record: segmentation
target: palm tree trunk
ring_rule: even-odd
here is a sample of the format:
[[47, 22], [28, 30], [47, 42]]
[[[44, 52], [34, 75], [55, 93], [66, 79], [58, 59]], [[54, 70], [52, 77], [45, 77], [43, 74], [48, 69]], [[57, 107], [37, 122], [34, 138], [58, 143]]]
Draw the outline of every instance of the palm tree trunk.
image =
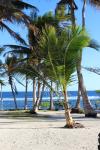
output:
[[82, 15], [82, 27], [84, 30], [85, 26], [85, 14], [86, 4], [86, 0], [83, 1], [83, 2]]
[[2, 83], [1, 86], [1, 90], [0, 88], [1, 94], [0, 93], [1, 100], [1, 110], [3, 110], [3, 101], [2, 88]]
[[28, 79], [26, 75], [26, 80], [25, 93], [25, 104], [24, 109], [27, 110], [28, 108], [28, 107], [27, 104], [28, 106], [27, 102], [28, 104], [27, 98], [28, 86]]
[[[53, 94], [52, 90], [50, 90], [50, 110], [54, 110], [53, 98]], [[52, 89], [53, 84], [51, 80], [51, 87]]]
[[[83, 99], [83, 103], [85, 115], [87, 117], [96, 117], [96, 114], [92, 107], [92, 106], [88, 98], [85, 86], [84, 85], [84, 79], [83, 78], [81, 65], [82, 59], [82, 51], [80, 54], [80, 58], [78, 63], [77, 66], [77, 72], [78, 80], [81, 92], [82, 97]], [[83, 4], [82, 13], [82, 27], [84, 31], [85, 25], [85, 12], [86, 4], [86, 0], [84, 0]]]
[[17, 105], [15, 93], [13, 89], [12, 83], [11, 85], [10, 83], [11, 87], [12, 93], [14, 99], [15, 107], [16, 111], [17, 109]]
[[33, 106], [34, 108], [34, 104], [36, 103], [36, 78], [34, 78], [33, 81]]
[[82, 97], [83, 99], [83, 103], [85, 115], [87, 117], [96, 117], [96, 114], [93, 108], [92, 107], [92, 106], [88, 98], [85, 86], [84, 87], [84, 82], [82, 72], [81, 64], [81, 60], [82, 54], [79, 61], [77, 64], [77, 72], [79, 84], [81, 92]]
[[73, 128], [74, 124], [74, 122], [70, 112], [69, 104], [68, 103], [68, 98], [66, 89], [64, 88], [63, 92], [64, 96], [64, 106], [65, 112], [66, 126], [68, 128]]
[[42, 101], [44, 89], [45, 89], [45, 83], [43, 82], [41, 94], [39, 104], [40, 107]]
[[73, 31], [76, 25], [75, 22], [75, 12], [74, 14], [75, 9], [73, 4], [73, 0], [70, 0], [70, 4], [71, 12], [71, 17], [72, 25], [72, 29]]
[[41, 88], [41, 84], [39, 80], [38, 81], [38, 89], [37, 98], [33, 108], [33, 113], [37, 113], [40, 100], [41, 90], [40, 92]]
[[76, 104], [75, 109], [79, 110], [80, 109], [80, 105], [81, 93], [79, 83], [78, 86], [78, 94]]

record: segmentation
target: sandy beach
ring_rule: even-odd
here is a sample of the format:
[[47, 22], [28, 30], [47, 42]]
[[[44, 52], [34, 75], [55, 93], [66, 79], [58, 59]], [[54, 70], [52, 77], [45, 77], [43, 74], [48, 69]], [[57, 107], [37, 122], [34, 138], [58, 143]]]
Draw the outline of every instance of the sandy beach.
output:
[[68, 129], [62, 128], [65, 124], [64, 112], [62, 111], [49, 112], [40, 112], [39, 113], [38, 117], [30, 116], [31, 117], [24, 116], [26, 115], [20, 116], [16, 116], [8, 115], [7, 112], [0, 112], [0, 150], [57, 150], [97, 150], [98, 142], [98, 134], [100, 131], [100, 115], [98, 115], [98, 118], [94, 119], [90, 118], [86, 118], [85, 119], [84, 114], [73, 114], [74, 120], [77, 122], [82, 123], [85, 127], [86, 128], [74, 129]]

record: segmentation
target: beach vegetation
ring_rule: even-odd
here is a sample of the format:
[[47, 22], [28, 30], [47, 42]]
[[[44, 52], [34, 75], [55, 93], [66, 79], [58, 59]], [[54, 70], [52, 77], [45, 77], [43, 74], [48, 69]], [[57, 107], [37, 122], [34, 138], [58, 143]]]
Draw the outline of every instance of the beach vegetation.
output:
[[57, 30], [54, 27], [50, 26], [46, 26], [45, 29], [43, 29], [40, 41], [39, 43], [41, 52], [46, 52], [46, 57], [44, 57], [44, 61], [45, 69], [47, 69], [47, 71], [46, 71], [49, 78], [53, 81], [58, 81], [61, 87], [62, 92], [64, 97], [64, 104], [66, 123], [66, 127], [73, 128], [74, 126], [74, 122], [71, 115], [70, 111], [71, 111], [68, 103], [67, 88], [67, 87], [73, 80], [73, 73], [75, 72], [76, 68], [76, 62], [78, 62], [79, 56], [81, 49], [81, 48], [85, 47], [89, 45], [90, 39], [88, 35], [86, 32], [78, 28], [75, 29], [73, 33], [70, 29], [65, 29], [58, 33], [57, 34]]

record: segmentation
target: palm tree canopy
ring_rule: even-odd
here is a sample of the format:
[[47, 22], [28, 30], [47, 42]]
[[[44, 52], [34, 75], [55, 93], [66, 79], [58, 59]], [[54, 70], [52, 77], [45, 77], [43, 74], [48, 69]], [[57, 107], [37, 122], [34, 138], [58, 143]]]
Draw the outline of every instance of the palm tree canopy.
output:
[[69, 7], [72, 2], [72, 4], [74, 9], [78, 9], [78, 8], [74, 0], [61, 0], [57, 3], [58, 7], [62, 5], [69, 5]]
[[73, 34], [71, 31], [72, 30], [68, 30], [64, 29], [61, 33], [57, 33], [56, 29], [55, 28], [50, 26], [51, 27], [46, 27], [42, 32], [44, 33], [41, 35], [41, 39], [39, 43], [41, 52], [41, 54], [42, 56], [44, 52], [45, 54], [44, 62], [48, 71], [49, 66], [52, 69], [47, 72], [49, 72], [48, 75], [52, 80], [59, 80], [60, 84], [65, 86], [67, 85], [70, 80], [71, 82], [71, 76], [74, 72], [76, 68], [76, 63], [78, 60], [79, 53], [82, 48], [88, 46], [90, 39], [86, 32], [79, 29], [76, 29]]

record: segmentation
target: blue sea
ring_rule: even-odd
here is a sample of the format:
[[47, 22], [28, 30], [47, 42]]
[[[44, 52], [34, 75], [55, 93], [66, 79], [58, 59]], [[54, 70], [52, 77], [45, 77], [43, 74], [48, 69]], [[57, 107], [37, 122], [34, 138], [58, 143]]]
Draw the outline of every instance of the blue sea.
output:
[[[3, 96], [3, 100], [1, 101], [0, 99], [0, 110], [10, 110], [15, 109], [13, 98], [12, 93], [10, 92], [3, 92], [2, 94]], [[86, 92], [88, 93], [89, 101], [90, 99], [92, 106], [93, 104], [93, 107], [97, 109], [100, 108], [100, 93], [98, 93], [94, 91], [90, 91]], [[18, 92], [17, 96], [16, 94], [18, 109], [24, 109], [24, 102], [25, 92]], [[77, 91], [68, 91], [68, 94], [70, 107], [74, 107], [76, 103], [77, 97]], [[53, 98], [54, 102], [56, 102], [60, 100], [61, 101], [63, 100], [63, 96], [61, 92], [59, 92], [59, 96], [54, 93], [53, 94]], [[50, 101], [50, 95], [49, 91], [46, 91], [42, 93], [43, 98], [43, 102], [48, 101]], [[32, 107], [32, 96], [33, 98], [32, 92], [28, 92], [27, 97], [28, 95], [28, 108], [31, 109]], [[81, 107], [83, 107], [82, 98], [81, 100]]]

